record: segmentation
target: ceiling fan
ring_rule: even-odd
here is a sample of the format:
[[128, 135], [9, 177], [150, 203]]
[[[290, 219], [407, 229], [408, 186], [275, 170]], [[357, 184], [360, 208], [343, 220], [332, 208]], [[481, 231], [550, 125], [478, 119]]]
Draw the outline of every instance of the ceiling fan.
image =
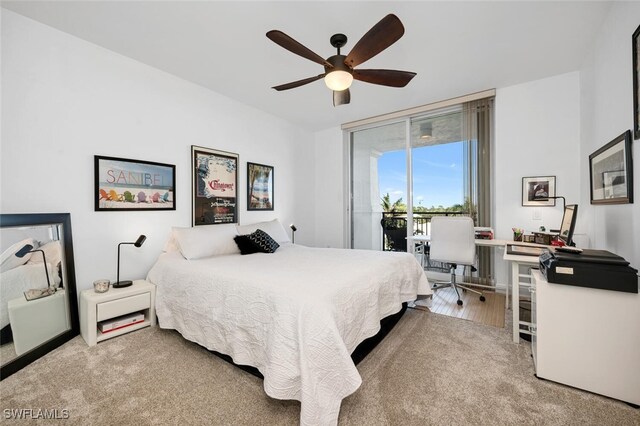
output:
[[292, 89], [315, 81], [324, 78], [326, 86], [333, 91], [333, 102], [334, 106], [350, 103], [350, 94], [349, 87], [354, 79], [369, 83], [394, 87], [405, 87], [417, 73], [405, 71], [381, 69], [353, 69], [357, 66], [373, 57], [387, 48], [401, 38], [404, 33], [404, 27], [398, 17], [393, 14], [389, 14], [372, 27], [356, 44], [348, 55], [340, 55], [340, 49], [347, 43], [347, 37], [343, 34], [335, 34], [330, 39], [331, 45], [337, 49], [337, 54], [325, 59], [312, 51], [281, 31], [275, 30], [267, 32], [266, 36], [271, 40], [282, 47], [298, 55], [324, 66], [324, 73], [308, 78], [272, 87], [278, 91]]

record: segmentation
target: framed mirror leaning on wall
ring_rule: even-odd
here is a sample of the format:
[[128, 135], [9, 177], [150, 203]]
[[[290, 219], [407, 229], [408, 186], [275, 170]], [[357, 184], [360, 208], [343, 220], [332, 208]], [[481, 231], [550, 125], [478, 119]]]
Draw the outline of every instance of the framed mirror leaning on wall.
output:
[[0, 380], [4, 379], [79, 334], [79, 325], [70, 213], [47, 213], [43, 214], [0, 214], [0, 324]]

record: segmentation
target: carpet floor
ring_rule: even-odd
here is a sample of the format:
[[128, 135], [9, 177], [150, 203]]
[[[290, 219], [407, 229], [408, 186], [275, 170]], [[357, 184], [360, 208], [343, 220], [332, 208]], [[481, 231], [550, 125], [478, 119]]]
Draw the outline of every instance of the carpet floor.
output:
[[[497, 328], [410, 308], [388, 337], [357, 366], [363, 378], [363, 385], [342, 403], [339, 425], [495, 425], [640, 425], [640, 411], [618, 401], [535, 378], [529, 345], [525, 342], [518, 345], [511, 343], [510, 328]], [[162, 425], [166, 424], [215, 425], [294, 425], [298, 423], [300, 404], [295, 401], [280, 401], [269, 398], [263, 391], [262, 381], [221, 360], [201, 347], [185, 340], [177, 332], [148, 328], [103, 342], [90, 349], [79, 336], [0, 383], [1, 414], [0, 423], [9, 423], [5, 410], [23, 408], [68, 410], [68, 419], [56, 423], [87, 425]]]

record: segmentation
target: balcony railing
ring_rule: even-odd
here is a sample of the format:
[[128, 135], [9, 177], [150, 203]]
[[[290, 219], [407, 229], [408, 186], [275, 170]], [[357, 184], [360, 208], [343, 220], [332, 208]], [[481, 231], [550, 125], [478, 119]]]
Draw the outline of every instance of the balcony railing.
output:
[[[382, 219], [381, 224], [383, 228], [382, 245], [384, 251], [406, 251], [406, 246], [407, 212], [382, 212]], [[469, 212], [433, 211], [428, 212], [420, 211], [413, 211], [413, 235], [426, 235], [430, 233], [430, 223], [432, 218], [438, 216], [469, 216]]]
[[[381, 225], [383, 229], [382, 238], [382, 246], [384, 251], [407, 251], [407, 212], [383, 212], [382, 215]], [[492, 261], [492, 253], [490, 247], [479, 247], [478, 252], [477, 273], [472, 277], [465, 277], [465, 281], [484, 284], [491, 284], [493, 272]], [[438, 216], [474, 216], [468, 212], [434, 211], [427, 212], [419, 211], [413, 211], [413, 235], [426, 235], [430, 234], [430, 223], [432, 218]], [[427, 260], [424, 264], [426, 270], [439, 271], [447, 272], [449, 265], [444, 263], [432, 261], [428, 260], [428, 252], [423, 254]]]

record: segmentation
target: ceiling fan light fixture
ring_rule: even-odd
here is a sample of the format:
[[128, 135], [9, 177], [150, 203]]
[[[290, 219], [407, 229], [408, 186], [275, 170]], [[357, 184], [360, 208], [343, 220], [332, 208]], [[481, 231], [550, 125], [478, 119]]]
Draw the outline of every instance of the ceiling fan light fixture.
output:
[[328, 88], [334, 91], [342, 91], [347, 89], [351, 86], [353, 79], [353, 75], [347, 71], [339, 70], [334, 70], [326, 74], [324, 78], [325, 83]]

